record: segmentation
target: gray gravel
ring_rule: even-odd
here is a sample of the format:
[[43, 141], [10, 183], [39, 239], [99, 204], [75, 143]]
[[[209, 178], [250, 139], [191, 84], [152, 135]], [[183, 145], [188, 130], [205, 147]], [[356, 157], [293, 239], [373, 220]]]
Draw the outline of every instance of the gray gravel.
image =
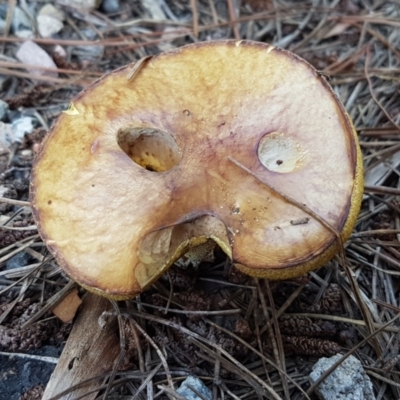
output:
[[[369, 378], [365, 372], [359, 360], [352, 356], [350, 356], [333, 372], [320, 384], [316, 390], [318, 397], [323, 400], [375, 400], [372, 384]], [[322, 358], [313, 366], [313, 370], [309, 377], [312, 384], [329, 368], [343, 356], [339, 354], [329, 358]]]

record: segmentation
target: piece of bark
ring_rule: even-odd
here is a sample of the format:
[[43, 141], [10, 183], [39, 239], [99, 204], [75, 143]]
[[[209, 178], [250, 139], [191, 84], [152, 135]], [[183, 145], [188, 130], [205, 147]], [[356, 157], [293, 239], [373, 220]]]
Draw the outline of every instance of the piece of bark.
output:
[[[103, 312], [112, 309], [111, 305], [107, 299], [88, 293], [83, 301], [82, 307], [56, 367], [46, 387], [42, 400], [48, 400], [73, 386], [89, 379], [111, 371], [120, 352], [118, 332], [118, 323], [115, 317], [105, 324], [99, 324], [99, 318]], [[62, 400], [73, 400], [101, 386], [103, 379], [99, 378], [62, 396]], [[96, 397], [97, 391], [89, 395], [85, 396], [85, 400], [90, 400]]]
[[64, 322], [71, 322], [74, 318], [78, 309], [82, 302], [78, 294], [78, 290], [74, 288], [74, 290], [67, 294], [62, 301], [55, 306], [52, 311], [56, 316]]

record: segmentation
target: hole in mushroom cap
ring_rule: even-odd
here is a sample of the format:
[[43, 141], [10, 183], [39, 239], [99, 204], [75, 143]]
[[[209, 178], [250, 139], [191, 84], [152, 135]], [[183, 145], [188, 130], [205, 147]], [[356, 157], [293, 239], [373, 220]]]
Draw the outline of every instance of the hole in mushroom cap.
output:
[[226, 226], [223, 222], [214, 216], [204, 215], [189, 222], [185, 222], [174, 226], [165, 228], [148, 233], [143, 239], [138, 250], [138, 254], [140, 261], [135, 270], [135, 275], [137, 280], [141, 287], [145, 287], [159, 276], [174, 262], [182, 257], [182, 255], [187, 254], [187, 259], [183, 263], [190, 263], [194, 265], [206, 257], [208, 252], [217, 244], [230, 258], [232, 256], [232, 252], [228, 237]]
[[122, 150], [138, 165], [150, 171], [163, 172], [171, 169], [179, 163], [181, 159], [181, 152], [176, 142], [170, 134], [153, 128], [134, 127], [130, 127], [119, 130], [117, 137], [118, 143]]
[[258, 157], [261, 163], [268, 169], [275, 172], [286, 173], [295, 171], [301, 168], [305, 163], [306, 153], [300, 144], [296, 143], [293, 139], [282, 133], [278, 132], [273, 132], [264, 136], [260, 141], [258, 148]]

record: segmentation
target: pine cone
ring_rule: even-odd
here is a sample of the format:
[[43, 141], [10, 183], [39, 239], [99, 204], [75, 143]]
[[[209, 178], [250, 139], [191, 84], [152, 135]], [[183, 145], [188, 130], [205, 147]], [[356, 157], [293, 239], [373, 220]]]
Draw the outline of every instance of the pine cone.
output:
[[61, 52], [53, 51], [52, 56], [53, 60], [58, 68], [64, 69], [75, 70], [81, 70], [83, 66], [77, 63], [67, 61], [66, 57], [65, 55], [60, 53]]
[[282, 316], [279, 320], [279, 325], [281, 334], [291, 336], [301, 336], [314, 337], [334, 338], [337, 334], [337, 328], [335, 324], [331, 322], [318, 319], [319, 320], [313, 320], [309, 318], [297, 316]]
[[193, 287], [196, 280], [196, 274], [193, 274], [193, 269], [186, 270], [173, 266], [167, 271], [167, 273], [162, 276], [161, 279], [166, 282], [172, 282], [172, 285], [177, 288], [186, 289]]
[[206, 311], [210, 310], [211, 304], [211, 298], [206, 296], [204, 292], [196, 290], [191, 290], [186, 292], [176, 293], [176, 296], [184, 303], [187, 310], [202, 311]]
[[326, 357], [332, 356], [338, 353], [342, 350], [340, 346], [336, 343], [332, 341], [320, 339], [304, 337], [286, 336], [282, 336], [284, 348], [286, 352], [294, 355], [303, 356], [318, 356], [316, 357], [328, 356]]
[[[40, 303], [31, 303], [29, 298], [15, 306], [8, 318], [8, 325], [0, 327], [0, 348], [2, 347], [8, 351], [26, 351], [32, 349], [41, 347], [44, 342], [48, 340], [53, 341], [59, 339], [65, 340], [71, 328], [72, 324], [60, 324], [60, 322], [54, 319], [49, 321], [35, 323], [25, 328], [21, 326], [41, 309]], [[5, 304], [0, 307], [0, 312], [6, 310], [9, 305]]]
[[327, 313], [336, 313], [342, 311], [342, 297], [339, 285], [332, 282], [328, 287], [322, 300], [321, 301], [321, 306], [323, 311]]
[[5, 99], [11, 109], [15, 109], [19, 107], [29, 107], [35, 105], [35, 103], [49, 93], [51, 89], [46, 85], [35, 85], [37, 86], [32, 86], [24, 90], [24, 92], [20, 94], [15, 95], [11, 98]]
[[21, 315], [12, 325], [13, 326], [21, 326], [27, 321], [34, 315], [42, 308], [39, 303], [33, 303], [28, 305], [28, 306]]
[[[17, 303], [13, 308], [10, 315], [7, 317], [12, 321], [20, 317], [27, 308], [31, 303], [31, 301], [29, 297], [21, 302]], [[10, 304], [7, 303], [5, 304], [0, 305], [0, 315], [7, 310], [10, 305]]]
[[[16, 190], [11, 186], [6, 190], [2, 196], [6, 198], [12, 199], [16, 199], [18, 198], [18, 194]], [[0, 214], [5, 214], [8, 212], [12, 211], [14, 205], [5, 203], [0, 203]]]
[[207, 339], [221, 346], [227, 352], [234, 357], [244, 357], [249, 353], [249, 349], [244, 345], [223, 332], [212, 326], [209, 330], [207, 337]]
[[253, 336], [253, 332], [250, 327], [248, 323], [245, 319], [241, 318], [240, 318], [236, 320], [234, 329], [234, 333], [243, 339], [248, 339], [252, 337]]
[[201, 320], [196, 320], [188, 319], [188, 321], [186, 323], [187, 328], [198, 334], [203, 337], [206, 337], [209, 330], [208, 326]]
[[[0, 248], [3, 248], [15, 243], [25, 238], [32, 236], [37, 232], [33, 230], [21, 231], [9, 231], [3, 230], [1, 231], [0, 232]], [[14, 226], [17, 226], [17, 223], [15, 223]], [[1, 210], [0, 213], [1, 215]]]
[[43, 385], [36, 385], [31, 388], [21, 396], [20, 396], [18, 400], [41, 400], [44, 393], [44, 389], [45, 389]]
[[342, 303], [342, 298], [340, 289], [339, 285], [333, 283], [328, 286], [322, 299], [318, 303], [314, 304], [310, 304], [305, 301], [304, 297], [305, 293], [303, 294], [303, 298], [296, 300], [291, 308], [293, 310], [297, 310], [303, 312], [313, 313], [334, 314], [341, 314], [343, 310]]
[[0, 330], [0, 346], [4, 347], [6, 350], [16, 352], [26, 351], [31, 349], [38, 348], [42, 345], [43, 341], [46, 340], [48, 336], [45, 328], [40, 324], [35, 324], [30, 327], [22, 329], [23, 328], [12, 328]]
[[47, 133], [47, 130], [41, 127], [33, 130], [30, 134], [25, 134], [24, 139], [21, 147], [24, 148], [28, 148], [35, 144], [36, 143], [41, 144], [43, 140]]

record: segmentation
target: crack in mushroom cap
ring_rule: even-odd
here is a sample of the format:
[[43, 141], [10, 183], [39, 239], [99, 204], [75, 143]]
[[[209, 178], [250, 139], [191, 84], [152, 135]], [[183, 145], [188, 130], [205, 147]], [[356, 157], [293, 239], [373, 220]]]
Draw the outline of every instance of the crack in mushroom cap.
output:
[[[158, 55], [143, 63], [132, 79], [128, 79], [132, 66], [127, 66], [108, 74], [88, 87], [72, 101], [73, 109], [59, 117], [45, 140], [33, 170], [31, 188], [33, 210], [41, 235], [61, 266], [80, 284], [98, 293], [116, 298], [132, 297], [144, 290], [188, 249], [213, 239], [243, 271], [254, 276], [273, 278], [287, 278], [304, 273], [326, 261], [337, 251], [336, 235], [305, 211], [270, 189], [268, 185], [303, 204], [347, 238], [352, 230], [360, 205], [363, 185], [361, 159], [355, 131], [345, 111], [330, 87], [308, 63], [289, 52], [256, 42], [216, 41], [196, 44]], [[254, 176], [229, 161], [229, 157], [248, 168]]]

